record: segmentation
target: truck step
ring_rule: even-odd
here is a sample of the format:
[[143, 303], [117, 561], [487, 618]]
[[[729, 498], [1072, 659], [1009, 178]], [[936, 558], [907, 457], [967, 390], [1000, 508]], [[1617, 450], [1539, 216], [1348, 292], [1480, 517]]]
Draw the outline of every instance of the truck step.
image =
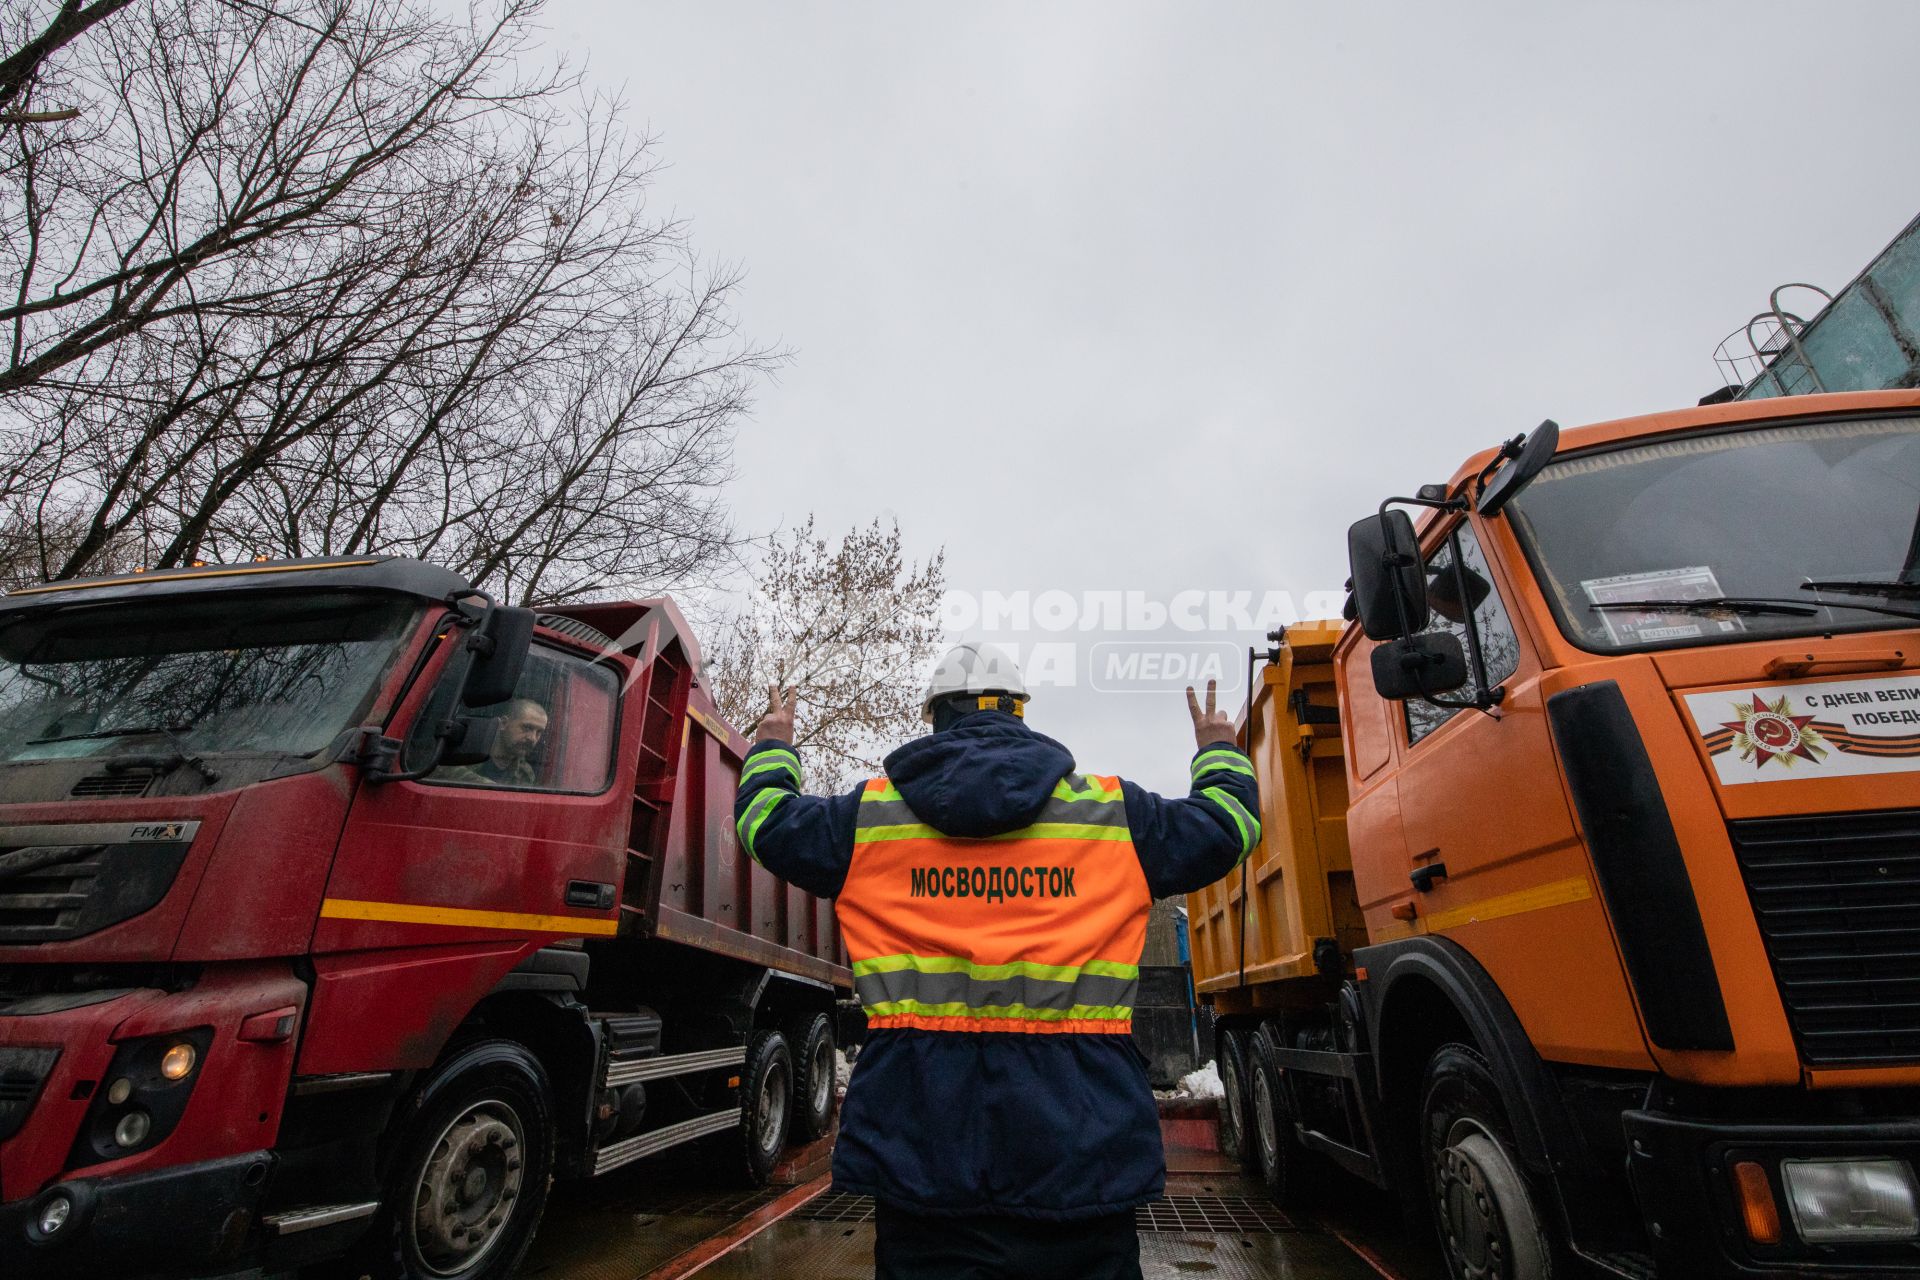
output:
[[603, 1148], [596, 1152], [593, 1171], [595, 1176], [685, 1142], [737, 1126], [741, 1115], [741, 1108], [733, 1109], [697, 1117], [632, 1137]]
[[274, 1234], [282, 1236], [368, 1217], [379, 1209], [378, 1200], [371, 1201], [297, 1208], [266, 1216], [261, 1221]]
[[746, 1050], [744, 1046], [733, 1046], [709, 1051], [614, 1061], [609, 1064], [604, 1083], [606, 1087], [613, 1088], [637, 1082], [741, 1064], [745, 1061]]

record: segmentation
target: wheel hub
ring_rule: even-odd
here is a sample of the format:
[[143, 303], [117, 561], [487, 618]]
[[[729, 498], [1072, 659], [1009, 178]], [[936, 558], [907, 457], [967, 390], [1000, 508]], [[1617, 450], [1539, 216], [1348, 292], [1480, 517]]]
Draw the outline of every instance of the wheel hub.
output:
[[1243, 1108], [1237, 1071], [1230, 1058], [1223, 1058], [1222, 1084], [1225, 1097], [1225, 1124], [1238, 1144], [1244, 1148], [1245, 1130], [1242, 1112]]
[[1257, 1074], [1255, 1080], [1255, 1116], [1258, 1132], [1257, 1137], [1264, 1167], [1271, 1169], [1277, 1167], [1277, 1131], [1275, 1107], [1271, 1091], [1264, 1074]]
[[816, 1047], [813, 1064], [812, 1103], [815, 1114], [824, 1113], [828, 1107], [834, 1082], [834, 1067], [831, 1044], [823, 1038]]
[[488, 1101], [475, 1104], [455, 1118], [442, 1133], [421, 1171], [414, 1199], [414, 1241], [423, 1263], [437, 1275], [455, 1275], [473, 1266], [498, 1243], [524, 1184], [523, 1135], [518, 1116], [502, 1102]]
[[1518, 1171], [1498, 1141], [1471, 1120], [1455, 1122], [1446, 1142], [1435, 1155], [1434, 1189], [1445, 1250], [1455, 1280], [1545, 1280], [1551, 1273], [1547, 1244]]
[[1462, 1280], [1503, 1280], [1507, 1275], [1504, 1225], [1483, 1171], [1458, 1147], [1448, 1147], [1440, 1154], [1435, 1188], [1440, 1202], [1440, 1216], [1446, 1236], [1445, 1245]]
[[785, 1115], [789, 1090], [786, 1071], [777, 1066], [767, 1072], [760, 1091], [759, 1108], [761, 1119], [761, 1141], [764, 1150], [777, 1153], [785, 1131]]

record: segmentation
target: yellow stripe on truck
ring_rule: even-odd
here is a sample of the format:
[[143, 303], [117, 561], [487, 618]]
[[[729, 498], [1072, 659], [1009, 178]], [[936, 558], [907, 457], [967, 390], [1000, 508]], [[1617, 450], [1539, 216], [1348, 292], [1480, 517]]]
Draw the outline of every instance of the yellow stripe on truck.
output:
[[1462, 906], [1434, 912], [1424, 917], [1425, 929], [1430, 932], [1445, 930], [1471, 923], [1481, 922], [1590, 899], [1593, 893], [1586, 877], [1575, 877], [1481, 900]]
[[328, 898], [324, 900], [320, 914], [323, 918], [510, 930], [526, 932], [554, 932], [572, 936], [617, 934], [620, 921], [582, 917], [482, 910], [413, 904]]

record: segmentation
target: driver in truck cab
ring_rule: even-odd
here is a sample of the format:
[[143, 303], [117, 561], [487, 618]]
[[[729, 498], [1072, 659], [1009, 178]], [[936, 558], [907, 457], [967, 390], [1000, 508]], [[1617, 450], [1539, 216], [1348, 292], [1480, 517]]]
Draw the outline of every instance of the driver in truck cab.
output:
[[515, 697], [505, 704], [489, 758], [477, 765], [452, 767], [438, 771], [435, 781], [529, 788], [539, 785], [539, 772], [533, 760], [548, 727], [549, 715], [541, 703], [529, 697]]
[[1140, 1277], [1134, 1209], [1163, 1193], [1165, 1170], [1156, 1107], [1130, 1024], [1151, 901], [1213, 883], [1241, 863], [1261, 838], [1255, 776], [1210, 681], [1204, 705], [1187, 689], [1196, 743], [1189, 795], [1169, 800], [1116, 777], [1080, 773], [1070, 750], [1024, 724], [1027, 689], [1012, 657], [991, 645], [963, 644], [941, 658], [921, 702], [932, 731], [888, 755], [884, 774], [839, 797], [807, 797], [792, 732], [797, 695], [774, 688], [742, 768], [734, 815], [741, 846], [766, 869], [811, 893], [832, 899], [870, 1031], [852, 1077], [833, 1158], [835, 1189], [875, 1198], [877, 1277]]

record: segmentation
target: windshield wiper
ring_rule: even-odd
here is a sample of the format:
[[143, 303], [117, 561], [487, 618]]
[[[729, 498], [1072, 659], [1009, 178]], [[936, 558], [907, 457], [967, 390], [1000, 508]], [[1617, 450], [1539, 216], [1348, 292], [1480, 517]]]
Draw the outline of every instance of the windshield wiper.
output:
[[[1740, 597], [1706, 597], [1681, 600], [1648, 600], [1599, 602], [1589, 605], [1592, 610], [1626, 610], [1650, 613], [1697, 613], [1746, 615], [1817, 616], [1820, 607], [1795, 601]], [[1866, 606], [1841, 605], [1850, 608]]]
[[165, 736], [173, 741], [179, 732], [192, 726], [138, 725], [96, 730], [80, 733], [51, 736], [29, 739], [27, 744], [34, 745], [142, 735]]
[[[29, 745], [137, 736], [164, 736], [175, 749], [172, 755], [151, 758], [144, 762], [164, 771], [170, 771], [183, 763], [191, 765], [210, 784], [219, 782], [219, 774], [185, 743], [179, 734], [192, 728], [191, 722], [180, 726], [154, 725], [129, 726], [71, 734], [28, 739]], [[108, 764], [109, 772], [119, 772], [141, 762], [117, 761], [121, 768], [116, 770], [113, 763]]]
[[1816, 616], [1822, 609], [1840, 609], [1872, 613], [1903, 619], [1920, 619], [1920, 611], [1852, 601], [1820, 601], [1812, 604], [1793, 600], [1752, 597], [1708, 597], [1699, 599], [1669, 601], [1655, 600], [1600, 602], [1588, 606], [1593, 610], [1628, 610], [1651, 613], [1685, 613], [1732, 614], [1747, 616]]
[[1799, 585], [1801, 590], [1850, 594], [1874, 595], [1895, 599], [1920, 599], [1920, 582], [1856, 580], [1811, 580]]

